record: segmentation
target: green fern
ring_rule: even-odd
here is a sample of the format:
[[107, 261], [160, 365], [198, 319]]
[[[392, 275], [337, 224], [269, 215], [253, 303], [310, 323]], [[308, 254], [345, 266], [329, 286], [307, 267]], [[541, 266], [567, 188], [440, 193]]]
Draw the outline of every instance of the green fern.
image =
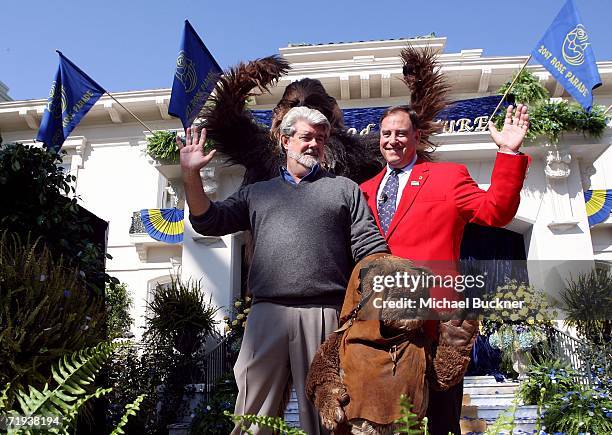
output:
[[29, 395], [21, 390], [17, 390], [17, 398], [24, 413], [28, 415], [37, 414], [56, 414], [71, 409], [70, 403], [76, 401], [80, 395], [84, 395], [86, 391], [81, 387], [89, 385], [94, 382], [96, 373], [100, 370], [103, 363], [120, 344], [113, 344], [101, 343], [95, 347], [84, 349], [75, 353], [64, 356], [52, 369], [53, 378], [58, 384], [56, 388], [51, 391], [46, 384], [42, 392], [31, 386], [29, 388]]
[[[42, 391], [30, 385], [27, 391], [18, 387], [15, 393], [20, 409], [7, 410], [7, 415], [18, 416], [62, 416], [62, 426], [49, 429], [50, 433], [68, 433], [68, 428], [74, 425], [81, 406], [91, 398], [99, 398], [113, 390], [109, 389], [99, 388], [89, 395], [84, 388], [90, 385], [95, 381], [95, 377], [102, 365], [118, 347], [125, 345], [125, 342], [107, 343], [103, 342], [92, 348], [86, 348], [63, 357], [52, 368], [52, 376], [57, 385], [52, 390], [47, 382]], [[9, 388], [7, 386], [0, 397], [0, 409], [4, 409], [6, 405], [6, 398]], [[23, 428], [17, 431], [13, 430], [8, 433], [20, 433], [31, 434], [32, 430]]]
[[420, 421], [417, 415], [412, 412], [412, 404], [409, 399], [404, 393], [400, 397], [400, 410], [401, 416], [395, 423], [400, 426], [397, 429], [397, 433], [409, 435], [428, 435], [427, 422], [427, 417]]
[[133, 402], [126, 405], [125, 408], [125, 412], [115, 429], [111, 433], [110, 435], [120, 435], [125, 434], [123, 428], [127, 423], [130, 416], [135, 416], [140, 409], [140, 404], [144, 399], [146, 395], [139, 395]]
[[0, 394], [0, 410], [5, 410], [8, 404], [8, 391], [10, 390], [11, 384], [9, 383], [8, 382]]
[[276, 417], [252, 415], [235, 415], [226, 410], [223, 414], [229, 417], [235, 422], [240, 424], [242, 431], [250, 435], [254, 434], [249, 428], [250, 426], [255, 425], [272, 429], [277, 433], [284, 435], [308, 435], [304, 431], [298, 428], [292, 428], [280, 417]]

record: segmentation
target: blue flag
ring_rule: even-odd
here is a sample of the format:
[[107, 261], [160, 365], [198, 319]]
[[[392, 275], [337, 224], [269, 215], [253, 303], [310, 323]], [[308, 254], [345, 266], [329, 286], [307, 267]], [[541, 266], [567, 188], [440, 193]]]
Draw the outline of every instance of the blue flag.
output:
[[69, 60], [61, 52], [57, 51], [60, 58], [58, 70], [51, 88], [47, 104], [37, 136], [37, 140], [43, 142], [48, 149], [58, 152], [65, 140], [89, 110], [106, 91]]
[[565, 4], [551, 25], [532, 52], [533, 57], [539, 61], [568, 92], [572, 96], [587, 110], [591, 109], [593, 102], [592, 90], [601, 85], [601, 79], [598, 71], [594, 54], [589, 40], [589, 36], [582, 22], [573, 0], [568, 0]]
[[185, 26], [182, 36], [179, 54], [176, 63], [177, 64], [168, 111], [170, 115], [180, 118], [185, 129], [191, 126], [208, 98], [222, 72], [219, 66], [189, 22], [185, 19]]

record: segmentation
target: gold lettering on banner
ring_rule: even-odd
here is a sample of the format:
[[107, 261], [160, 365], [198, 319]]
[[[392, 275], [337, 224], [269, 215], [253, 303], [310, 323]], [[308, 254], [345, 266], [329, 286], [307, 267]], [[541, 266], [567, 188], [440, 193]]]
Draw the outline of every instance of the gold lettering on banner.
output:
[[89, 89], [83, 95], [79, 101], [73, 106], [70, 112], [65, 115], [62, 121], [62, 124], [65, 129], [68, 125], [72, 122], [74, 118], [78, 113], [91, 98], [93, 94]]
[[459, 127], [459, 128], [457, 132], [469, 132], [473, 131], [473, 127], [471, 127], [471, 120], [467, 118], [462, 118], [458, 120], [457, 119], [457, 123]]
[[[483, 132], [488, 131], [488, 125], [489, 117], [485, 115], [483, 116], [479, 116], [473, 119], [463, 118], [456, 120], [437, 120], [436, 122], [442, 126], [442, 133], [447, 134], [469, 132]], [[351, 135], [366, 135], [371, 133], [372, 129], [376, 127], [376, 124], [370, 123], [364, 128], [360, 130], [354, 127], [347, 129], [346, 134]]]
[[455, 120], [450, 120], [452, 121], [444, 121], [443, 124], [443, 133], [454, 133], [456, 122]]
[[197, 92], [191, 100], [187, 106], [185, 112], [187, 118], [189, 118], [195, 108], [204, 104], [208, 98], [210, 92], [207, 92], [207, 88], [212, 84], [216, 83], [217, 74], [212, 71], [210, 71], [207, 75], [205, 80], [199, 87]]
[[481, 116], [474, 119], [473, 123], [475, 127], [474, 130], [476, 132], [483, 132], [488, 130], [488, 126], [487, 124], [489, 116]]
[[544, 45], [541, 45], [538, 51], [538, 52], [544, 56], [546, 60], [550, 60], [549, 59], [552, 55], [552, 54], [549, 50], [548, 51]]
[[[562, 60], [558, 59], [543, 45], [542, 44], [538, 52], [544, 56], [546, 60], [548, 60], [552, 68], [556, 69], [561, 75], [564, 75], [564, 77], [578, 92], [584, 96], [588, 96], [589, 90], [587, 87], [568, 67]], [[584, 48], [586, 48], [587, 42]]]

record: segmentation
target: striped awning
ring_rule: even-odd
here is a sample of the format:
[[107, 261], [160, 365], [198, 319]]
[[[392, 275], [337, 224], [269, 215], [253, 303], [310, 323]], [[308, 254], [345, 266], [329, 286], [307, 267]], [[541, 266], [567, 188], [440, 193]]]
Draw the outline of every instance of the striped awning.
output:
[[149, 236], [156, 240], [168, 243], [182, 243], [184, 232], [184, 210], [172, 208], [166, 209], [144, 209], [140, 211], [141, 219]]
[[612, 189], [606, 190], [589, 190], [584, 192], [585, 201], [589, 224], [591, 227], [608, 219], [612, 210]]

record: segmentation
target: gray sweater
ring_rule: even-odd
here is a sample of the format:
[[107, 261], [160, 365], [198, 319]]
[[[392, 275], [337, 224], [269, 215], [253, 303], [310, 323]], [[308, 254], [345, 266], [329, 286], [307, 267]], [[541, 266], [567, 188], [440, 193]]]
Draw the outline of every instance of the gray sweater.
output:
[[347, 178], [331, 175], [321, 170], [313, 180], [303, 180], [297, 185], [291, 184], [280, 177], [246, 186], [224, 201], [214, 202], [206, 213], [200, 216], [190, 215], [190, 221], [197, 232], [204, 235], [217, 236], [250, 229], [253, 235], [254, 253], [249, 275], [249, 285], [255, 302], [267, 301], [285, 305], [306, 305], [310, 304], [338, 306], [342, 303], [346, 286], [354, 265], [365, 256], [380, 252], [388, 252], [387, 246], [379, 231], [357, 184]]

